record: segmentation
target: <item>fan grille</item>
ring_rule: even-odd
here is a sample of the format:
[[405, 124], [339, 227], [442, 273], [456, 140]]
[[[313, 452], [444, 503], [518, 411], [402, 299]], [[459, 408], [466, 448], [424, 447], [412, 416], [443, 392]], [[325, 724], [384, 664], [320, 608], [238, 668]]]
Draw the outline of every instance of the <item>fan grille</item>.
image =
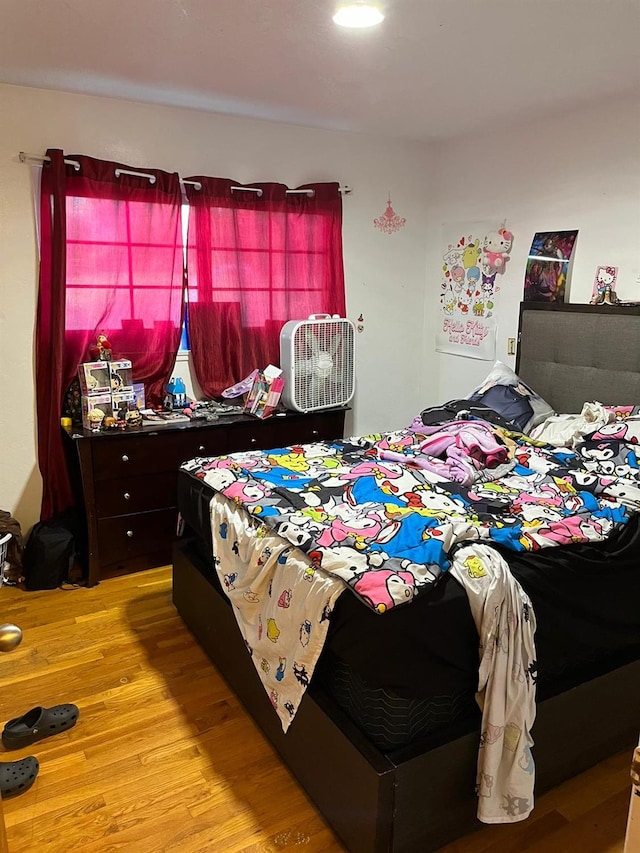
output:
[[293, 340], [294, 360], [294, 398], [297, 406], [304, 411], [319, 409], [346, 404], [352, 398], [354, 389], [354, 332], [352, 324], [346, 320], [306, 323], [298, 328]]

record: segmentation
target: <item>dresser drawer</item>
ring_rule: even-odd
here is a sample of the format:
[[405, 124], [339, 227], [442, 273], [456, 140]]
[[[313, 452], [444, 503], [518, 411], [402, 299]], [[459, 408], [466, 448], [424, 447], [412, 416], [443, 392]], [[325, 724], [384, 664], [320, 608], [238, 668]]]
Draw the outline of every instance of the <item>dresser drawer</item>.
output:
[[286, 446], [311, 443], [318, 441], [335, 439], [343, 437], [344, 421], [344, 411], [339, 411], [305, 416], [295, 419], [290, 418], [282, 419], [276, 418], [276, 431], [274, 437], [277, 441], [276, 446]]
[[87, 549], [88, 585], [93, 586], [103, 577], [124, 571], [135, 571], [170, 562], [172, 544], [175, 538], [178, 469], [181, 463], [195, 457], [217, 456], [255, 448], [262, 450], [342, 437], [346, 410], [337, 409], [308, 414], [289, 413], [284, 417], [272, 417], [265, 421], [244, 416], [216, 421], [192, 423], [186, 426], [97, 434], [87, 431], [82, 435], [64, 433], [71, 477], [78, 502], [84, 505], [87, 522]]
[[97, 485], [95, 497], [96, 514], [99, 519], [109, 517], [144, 512], [176, 506], [177, 470], [158, 474], [145, 474], [139, 477], [131, 476], [125, 478], [104, 480]]
[[228, 452], [231, 428], [227, 427], [204, 427], [197, 430], [190, 430], [182, 439], [180, 445], [177, 449], [177, 461], [176, 468], [186, 461], [198, 456], [213, 456], [222, 455]]
[[195, 456], [211, 456], [226, 453], [228, 444], [227, 428], [215, 428], [213, 429], [187, 429], [163, 434], [162, 432], [122, 437], [114, 436], [113, 440], [104, 440], [96, 442], [93, 451], [93, 476], [96, 481], [136, 477], [154, 473], [176, 471], [181, 463]]
[[101, 564], [113, 566], [119, 564], [125, 565], [127, 561], [146, 554], [153, 554], [166, 549], [168, 554], [176, 534], [177, 516], [177, 509], [165, 509], [156, 511], [103, 519], [98, 521], [98, 538]]
[[229, 430], [228, 452], [236, 452], [256, 449], [269, 449], [279, 445], [279, 430], [273, 428], [272, 420], [262, 421], [256, 418], [255, 422], [244, 422], [236, 424]]

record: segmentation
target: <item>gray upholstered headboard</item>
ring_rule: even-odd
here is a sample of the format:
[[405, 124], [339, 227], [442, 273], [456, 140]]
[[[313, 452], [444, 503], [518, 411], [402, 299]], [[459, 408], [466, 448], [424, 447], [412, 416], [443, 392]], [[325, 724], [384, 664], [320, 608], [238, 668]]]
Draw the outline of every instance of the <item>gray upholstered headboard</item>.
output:
[[585, 401], [596, 400], [604, 404], [640, 404], [640, 307], [597, 306], [573, 304], [522, 303], [520, 310], [519, 342], [516, 369], [518, 375], [559, 412], [579, 413]]

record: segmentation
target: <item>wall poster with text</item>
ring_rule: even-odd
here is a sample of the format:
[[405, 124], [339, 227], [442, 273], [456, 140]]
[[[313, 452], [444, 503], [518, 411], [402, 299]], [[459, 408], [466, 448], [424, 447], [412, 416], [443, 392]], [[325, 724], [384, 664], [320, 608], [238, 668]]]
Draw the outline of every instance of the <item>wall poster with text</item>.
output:
[[491, 361], [495, 360], [496, 344], [496, 303], [499, 290], [498, 277], [505, 272], [514, 236], [504, 226], [497, 227], [491, 223], [475, 223], [463, 225], [443, 225], [440, 301], [438, 323], [436, 335], [436, 351]]

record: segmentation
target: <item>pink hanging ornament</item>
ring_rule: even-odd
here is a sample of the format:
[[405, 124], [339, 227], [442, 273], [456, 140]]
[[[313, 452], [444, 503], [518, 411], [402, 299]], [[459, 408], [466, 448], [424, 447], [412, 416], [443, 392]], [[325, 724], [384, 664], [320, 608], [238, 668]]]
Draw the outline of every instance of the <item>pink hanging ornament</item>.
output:
[[381, 216], [373, 220], [374, 227], [387, 234], [391, 234], [395, 232], [406, 225], [406, 219], [398, 216], [393, 209], [389, 192], [386, 210]]

